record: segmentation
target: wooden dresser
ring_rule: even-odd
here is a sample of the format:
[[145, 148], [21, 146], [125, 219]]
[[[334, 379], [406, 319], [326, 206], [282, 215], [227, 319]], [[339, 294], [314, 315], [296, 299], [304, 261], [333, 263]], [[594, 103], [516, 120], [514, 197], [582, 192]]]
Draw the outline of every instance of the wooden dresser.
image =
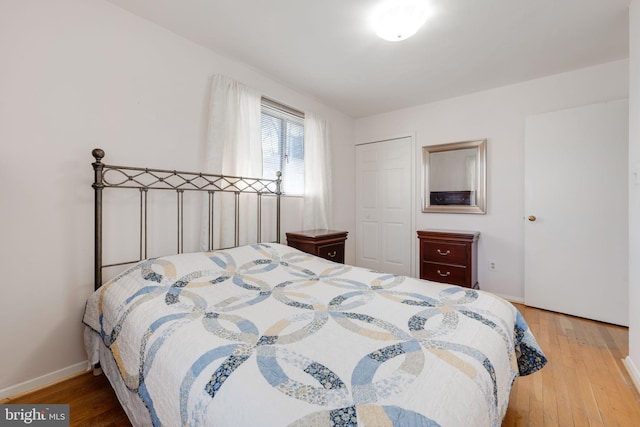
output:
[[426, 230], [418, 230], [417, 234], [420, 241], [420, 278], [432, 281], [458, 285], [470, 288], [479, 289], [477, 277], [477, 243], [480, 233], [472, 231]]
[[344, 263], [345, 249], [345, 244], [348, 232], [343, 231], [320, 229], [309, 230], [286, 233], [287, 240], [287, 244], [302, 251], [339, 263]]

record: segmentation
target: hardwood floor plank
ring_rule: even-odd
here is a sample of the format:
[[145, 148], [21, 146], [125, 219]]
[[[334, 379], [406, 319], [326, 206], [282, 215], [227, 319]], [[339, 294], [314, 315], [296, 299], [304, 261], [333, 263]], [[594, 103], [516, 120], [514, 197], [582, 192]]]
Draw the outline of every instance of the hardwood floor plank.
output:
[[571, 396], [569, 391], [569, 387], [564, 377], [562, 372], [554, 373], [558, 370], [558, 366], [550, 362], [548, 366], [544, 369], [551, 368], [554, 372], [553, 384], [552, 386], [555, 390], [555, 394], [556, 400], [555, 405], [557, 409], [558, 417], [558, 425], [564, 426], [571, 425], [573, 417], [571, 402]]
[[602, 423], [602, 419], [598, 408], [598, 404], [595, 397], [588, 372], [584, 362], [580, 362], [576, 368], [576, 375], [578, 382], [578, 387], [582, 397], [582, 401], [585, 406], [587, 418], [593, 423]]
[[593, 389], [596, 400], [598, 402], [598, 406], [603, 424], [603, 425], [608, 426], [614, 426], [618, 424], [618, 420], [616, 418], [616, 412], [614, 408], [610, 399], [610, 393], [607, 391], [605, 386], [599, 385], [595, 385]]
[[559, 417], [558, 412], [558, 406], [557, 404], [558, 400], [554, 384], [555, 380], [554, 375], [556, 370], [552, 369], [547, 370], [543, 369], [540, 373], [542, 374], [543, 403], [544, 413], [544, 425], [558, 425], [558, 421]]
[[530, 409], [530, 398], [531, 390], [533, 383], [532, 379], [527, 377], [519, 378], [514, 382], [518, 384], [517, 392], [517, 403], [515, 406], [517, 412], [529, 413]]
[[564, 366], [564, 380], [568, 383], [570, 392], [570, 402], [572, 409], [573, 422], [575, 426], [583, 426], [588, 425], [588, 417], [585, 403], [578, 383], [577, 372], [573, 369]]
[[[554, 379], [553, 386], [555, 390], [556, 404], [558, 412], [558, 425], [565, 426], [569, 426], [573, 425], [573, 417], [571, 393], [566, 379], [563, 364], [551, 362], [560, 359], [559, 352], [559, 342], [556, 329], [549, 329], [546, 333], [554, 337], [551, 347], [544, 347], [548, 358], [551, 360], [544, 369], [549, 369], [554, 371]], [[558, 328], [559, 322], [555, 319], [550, 328]]]

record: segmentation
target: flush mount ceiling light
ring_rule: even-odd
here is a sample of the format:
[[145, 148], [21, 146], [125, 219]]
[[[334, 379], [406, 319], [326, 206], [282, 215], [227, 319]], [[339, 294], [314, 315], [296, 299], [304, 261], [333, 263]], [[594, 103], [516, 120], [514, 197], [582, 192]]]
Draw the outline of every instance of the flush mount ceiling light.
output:
[[416, 33], [426, 20], [429, 14], [429, 9], [425, 0], [389, 0], [378, 7], [374, 13], [373, 20], [373, 24], [377, 35], [383, 39], [390, 41], [399, 41], [407, 39]]

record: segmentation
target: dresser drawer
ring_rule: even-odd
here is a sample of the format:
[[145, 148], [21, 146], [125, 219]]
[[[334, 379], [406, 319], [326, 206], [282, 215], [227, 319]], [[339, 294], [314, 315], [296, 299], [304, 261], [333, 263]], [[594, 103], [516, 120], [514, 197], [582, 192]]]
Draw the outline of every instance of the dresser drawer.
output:
[[424, 261], [428, 261], [440, 263], [453, 264], [465, 266], [468, 264], [467, 253], [467, 246], [463, 244], [459, 244], [447, 242], [440, 242], [422, 241], [422, 256]]
[[317, 256], [330, 260], [335, 262], [344, 263], [344, 257], [345, 247], [344, 243], [338, 243], [334, 244], [322, 245], [317, 247]]
[[468, 272], [466, 267], [446, 264], [433, 263], [429, 262], [424, 262], [422, 271], [424, 279], [444, 283], [465, 286], [468, 280], [467, 275]]
[[480, 233], [476, 231], [428, 230], [419, 230], [417, 234], [420, 241], [420, 255], [419, 262], [421, 279], [479, 289], [477, 277], [477, 243]]

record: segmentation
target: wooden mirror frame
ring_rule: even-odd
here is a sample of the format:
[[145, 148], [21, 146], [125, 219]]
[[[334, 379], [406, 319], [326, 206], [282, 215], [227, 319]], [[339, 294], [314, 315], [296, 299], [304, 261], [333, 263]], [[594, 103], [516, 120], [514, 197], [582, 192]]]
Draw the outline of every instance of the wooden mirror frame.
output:
[[[428, 146], [422, 146], [423, 162], [423, 189], [422, 212], [429, 213], [459, 213], [482, 214], [486, 214], [486, 151], [487, 139], [479, 140], [459, 142]], [[472, 191], [475, 191], [475, 204], [458, 204], [452, 203], [439, 205], [431, 204], [430, 173], [432, 166], [432, 153], [437, 153], [467, 149], [476, 148], [476, 163], [475, 178], [476, 188]]]

